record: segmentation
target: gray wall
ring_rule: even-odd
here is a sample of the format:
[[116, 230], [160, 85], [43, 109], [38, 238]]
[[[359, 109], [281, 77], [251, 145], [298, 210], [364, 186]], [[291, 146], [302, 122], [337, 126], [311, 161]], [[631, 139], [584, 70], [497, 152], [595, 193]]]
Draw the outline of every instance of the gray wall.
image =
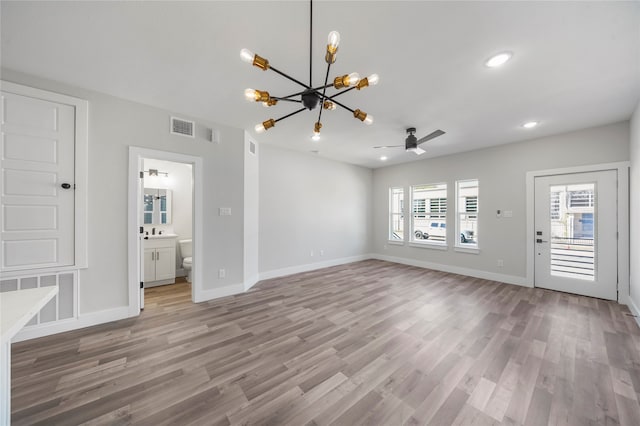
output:
[[[134, 146], [182, 153], [203, 158], [204, 193], [203, 262], [204, 290], [243, 282], [243, 165], [244, 131], [194, 118], [179, 116], [197, 121], [197, 137], [193, 139], [168, 134], [171, 112], [98, 93], [49, 81], [4, 69], [1, 74], [3, 80], [77, 97], [89, 101], [89, 131], [88, 258], [89, 268], [80, 271], [80, 313], [86, 313], [128, 305], [128, 283], [127, 268], [129, 256], [127, 242], [128, 184], [128, 146]], [[220, 130], [221, 144], [210, 143], [204, 139], [204, 126]], [[219, 207], [231, 207], [233, 215], [220, 217], [217, 213]], [[217, 279], [220, 267], [226, 269], [226, 279]]]
[[364, 255], [369, 252], [371, 235], [372, 173], [370, 169], [332, 161], [262, 144], [260, 148], [260, 231], [259, 268], [261, 274], [296, 266], [330, 261], [347, 257]]
[[[629, 160], [629, 122], [623, 122], [534, 140], [378, 169], [374, 171], [373, 182], [374, 199], [373, 208], [374, 234], [373, 251], [377, 254], [497, 274], [520, 278], [526, 277], [526, 248], [525, 239], [526, 217], [526, 199], [525, 177], [527, 171], [531, 171]], [[479, 178], [479, 254], [453, 252], [453, 233], [448, 233], [449, 250], [441, 251], [417, 247], [388, 245], [387, 241], [388, 231], [388, 191], [390, 186], [403, 186], [408, 191], [409, 185], [447, 182], [450, 203], [447, 219], [452, 230], [454, 221], [454, 182], [457, 180]], [[513, 211], [513, 218], [496, 218], [497, 209]], [[497, 267], [497, 259], [504, 259], [504, 267]]]
[[631, 165], [630, 176], [630, 258], [630, 286], [631, 298], [637, 309], [640, 308], [640, 103], [639, 103], [631, 119], [630, 154]]

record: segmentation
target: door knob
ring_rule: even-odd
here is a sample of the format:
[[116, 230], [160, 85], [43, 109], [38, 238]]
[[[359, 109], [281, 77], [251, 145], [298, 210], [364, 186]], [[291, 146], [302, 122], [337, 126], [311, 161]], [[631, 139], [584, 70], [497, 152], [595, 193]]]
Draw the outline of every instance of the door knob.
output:
[[546, 243], [549, 242], [541, 239], [536, 239], [536, 243]]
[[71, 188], [71, 184], [67, 183], [62, 183], [61, 186], [63, 189], [69, 189]]

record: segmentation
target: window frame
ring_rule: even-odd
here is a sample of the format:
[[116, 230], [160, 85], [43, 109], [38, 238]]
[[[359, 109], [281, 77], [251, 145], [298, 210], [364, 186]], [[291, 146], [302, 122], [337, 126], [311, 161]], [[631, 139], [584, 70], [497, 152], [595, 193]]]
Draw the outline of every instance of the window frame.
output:
[[[480, 203], [479, 200], [480, 199], [479, 180], [477, 177], [472, 179], [455, 180], [455, 229], [456, 233], [454, 237], [455, 242], [454, 247], [463, 251], [477, 252], [479, 249], [479, 243], [477, 233], [479, 226]], [[468, 203], [465, 197], [464, 210], [461, 212], [460, 193], [460, 185], [468, 182], [476, 182], [476, 190], [475, 211], [472, 212], [475, 216], [476, 229], [474, 229], [474, 243], [461, 242], [460, 237], [462, 231], [461, 226], [461, 215], [469, 215], [467, 208]]]
[[[448, 236], [447, 221], [448, 189], [448, 182], [437, 182], [439, 183], [417, 184], [409, 186], [409, 194], [412, 208], [410, 217], [409, 236], [409, 242], [415, 246], [428, 246], [447, 247]], [[430, 222], [435, 221], [439, 224], [437, 228], [441, 228], [441, 224], [444, 223], [445, 227], [444, 239], [441, 241], [437, 241], [426, 239], [415, 239], [415, 220], [417, 215], [423, 220]], [[429, 191], [444, 191], [445, 197], [429, 198], [429, 203], [426, 203], [426, 197], [424, 200], [424, 211], [414, 212], [415, 206], [414, 192], [416, 187], [434, 187]], [[438, 200], [439, 211], [432, 214], [431, 211], [432, 200]], [[444, 205], [445, 209], [444, 212], [441, 211], [443, 198], [445, 201]], [[434, 220], [430, 218], [437, 216]]]
[[[403, 244], [406, 239], [405, 220], [404, 216], [405, 196], [405, 188], [401, 186], [390, 186], [388, 192], [388, 218], [387, 241], [392, 244]], [[392, 238], [394, 231], [394, 220], [395, 216], [398, 216], [398, 219], [402, 222], [403, 234], [402, 238], [398, 239]], [[395, 189], [402, 194], [402, 199], [399, 212], [394, 212], [393, 198]]]

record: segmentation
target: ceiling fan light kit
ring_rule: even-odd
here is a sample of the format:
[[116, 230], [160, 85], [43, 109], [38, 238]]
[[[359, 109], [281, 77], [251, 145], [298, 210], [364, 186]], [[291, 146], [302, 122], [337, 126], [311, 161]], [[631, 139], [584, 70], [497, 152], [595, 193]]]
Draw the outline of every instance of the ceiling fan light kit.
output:
[[[275, 126], [276, 123], [306, 110], [314, 110], [320, 103], [320, 109], [317, 120], [314, 124], [313, 140], [317, 141], [320, 137], [321, 121], [323, 109], [331, 111], [335, 110], [338, 106], [351, 112], [353, 116], [368, 125], [373, 124], [373, 117], [360, 109], [353, 109], [339, 102], [335, 98], [354, 89], [360, 90], [364, 88], [378, 84], [380, 78], [376, 73], [362, 79], [359, 74], [355, 72], [333, 78], [333, 83], [328, 84], [331, 65], [335, 63], [340, 41], [340, 34], [336, 31], [331, 31], [328, 36], [325, 58], [327, 66], [324, 84], [313, 88], [312, 79], [312, 47], [313, 1], [310, 0], [310, 9], [309, 76], [309, 85], [305, 84], [270, 65], [268, 60], [246, 49], [241, 49], [240, 56], [242, 60], [264, 71], [270, 70], [303, 87], [304, 90], [282, 97], [271, 96], [269, 92], [251, 89], [245, 89], [245, 97], [248, 101], [261, 103], [266, 107], [275, 106], [279, 101], [298, 103], [304, 107], [276, 119], [271, 118], [255, 126], [255, 131], [260, 134]], [[326, 90], [331, 87], [340, 91], [330, 96], [326, 94]]]

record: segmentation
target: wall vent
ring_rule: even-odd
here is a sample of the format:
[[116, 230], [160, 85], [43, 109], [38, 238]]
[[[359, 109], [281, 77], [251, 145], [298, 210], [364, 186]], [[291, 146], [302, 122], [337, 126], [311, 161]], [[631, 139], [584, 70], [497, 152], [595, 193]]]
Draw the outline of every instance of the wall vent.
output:
[[182, 119], [175, 117], [171, 117], [171, 124], [170, 133], [173, 134], [194, 138], [195, 122]]
[[256, 151], [256, 145], [253, 141], [249, 141], [249, 149], [250, 153], [255, 155]]

